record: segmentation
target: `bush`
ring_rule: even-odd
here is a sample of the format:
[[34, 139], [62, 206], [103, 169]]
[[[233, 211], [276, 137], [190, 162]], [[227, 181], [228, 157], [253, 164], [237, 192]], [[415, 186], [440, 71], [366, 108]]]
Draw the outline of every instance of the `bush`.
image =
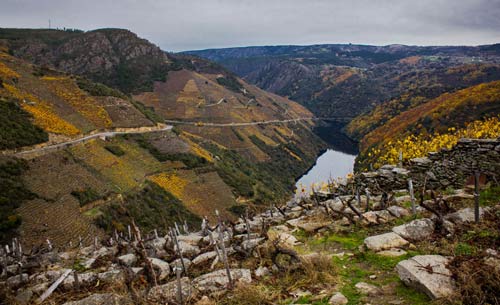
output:
[[97, 200], [101, 198], [101, 197], [96, 191], [91, 188], [87, 188], [87, 189], [75, 191], [72, 191], [71, 194], [72, 195], [76, 198], [77, 198], [80, 204], [80, 206], [83, 206], [89, 203]]
[[4, 157], [0, 157], [0, 242], [4, 242], [12, 235], [14, 230], [21, 224], [21, 217], [16, 214], [16, 210], [23, 201], [35, 198], [35, 195], [26, 188], [21, 177], [22, 173], [27, 169], [26, 161], [19, 159]]
[[125, 155], [125, 151], [120, 147], [116, 145], [106, 145], [104, 148], [116, 156], [120, 157], [121, 156]]
[[12, 149], [36, 144], [48, 141], [48, 134], [42, 129], [32, 123], [32, 116], [21, 108], [17, 103], [11, 100], [0, 99], [0, 149]]

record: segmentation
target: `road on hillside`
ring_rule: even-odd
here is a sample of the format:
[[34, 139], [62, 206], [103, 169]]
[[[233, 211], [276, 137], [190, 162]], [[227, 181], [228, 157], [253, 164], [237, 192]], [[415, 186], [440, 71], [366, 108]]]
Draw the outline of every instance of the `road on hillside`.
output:
[[125, 131], [109, 131], [93, 134], [69, 141], [33, 149], [19, 152], [15, 153], [16, 156], [20, 156], [32, 153], [48, 151], [68, 146], [73, 145], [87, 141], [95, 138], [104, 137], [112, 137], [117, 135], [130, 134], [140, 134], [156, 132], [171, 130], [174, 126], [168, 125], [160, 129], [156, 129], [144, 131], [135, 130]]
[[220, 127], [243, 126], [250, 126], [261, 125], [274, 124], [294, 122], [311, 120], [320, 121], [318, 120], [331, 121], [341, 121], [343, 122], [352, 119], [348, 117], [325, 117], [321, 118], [315, 117], [303, 117], [299, 118], [280, 120], [273, 120], [253, 122], [234, 123], [236, 122], [228, 123], [217, 123], [199, 122], [195, 122], [172, 120], [165, 120], [166, 123], [173, 124], [189, 125], [193, 125], [201, 127], [205, 126], [206, 127]]

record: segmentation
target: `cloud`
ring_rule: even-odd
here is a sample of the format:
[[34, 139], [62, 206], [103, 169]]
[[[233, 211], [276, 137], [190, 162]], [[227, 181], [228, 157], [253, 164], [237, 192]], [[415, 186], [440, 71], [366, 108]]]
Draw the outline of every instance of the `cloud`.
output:
[[0, 0], [0, 27], [47, 27], [49, 18], [54, 27], [78, 28], [88, 30], [105, 27], [127, 28], [150, 40], [166, 50], [173, 51], [219, 47], [256, 45], [336, 43], [357, 43], [382, 45], [395, 43], [425, 45], [474, 45], [500, 42], [500, 0], [421, 0], [417, 1], [397, 0], [171, 0], [123, 0], [119, 1], [105, 0], [76, 1], [72, 0]]

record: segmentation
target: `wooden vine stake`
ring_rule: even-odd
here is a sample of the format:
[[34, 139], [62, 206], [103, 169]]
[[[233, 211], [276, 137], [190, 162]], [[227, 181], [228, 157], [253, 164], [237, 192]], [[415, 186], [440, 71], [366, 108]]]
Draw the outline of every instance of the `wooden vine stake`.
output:
[[414, 192], [413, 182], [411, 178], [408, 181], [408, 185], [410, 196], [412, 212], [413, 215], [416, 215], [416, 208]]
[[182, 269], [176, 266], [175, 269], [177, 281], [177, 295], [178, 303], [181, 305], [183, 305], [182, 285], [181, 275], [182, 271]]
[[480, 215], [479, 204], [480, 200], [479, 185], [480, 172], [476, 171], [474, 177], [474, 186], [475, 190], [474, 192], [475, 206], [474, 210], [475, 218], [475, 222], [476, 224], [479, 223], [480, 219]]
[[224, 241], [224, 230], [222, 229], [223, 225], [219, 212], [216, 209], [216, 213], [218, 220], [218, 231], [220, 247], [222, 251], [222, 256], [226, 271], [228, 279], [228, 289], [232, 289], [233, 287], [233, 282], [228, 262], [227, 254]]

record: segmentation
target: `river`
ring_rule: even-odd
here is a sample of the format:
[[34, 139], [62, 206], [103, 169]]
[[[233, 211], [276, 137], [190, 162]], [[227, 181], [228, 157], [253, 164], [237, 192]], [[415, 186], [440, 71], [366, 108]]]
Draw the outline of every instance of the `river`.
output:
[[314, 183], [319, 186], [319, 185], [332, 179], [343, 178], [348, 174], [353, 172], [354, 163], [357, 153], [357, 143], [345, 136], [341, 131], [342, 125], [336, 124], [324, 125], [316, 129], [315, 133], [319, 135], [324, 140], [329, 144], [330, 148], [317, 157], [315, 165], [296, 182], [297, 193], [300, 197], [302, 188], [304, 188], [305, 194], [309, 194], [311, 185]]

